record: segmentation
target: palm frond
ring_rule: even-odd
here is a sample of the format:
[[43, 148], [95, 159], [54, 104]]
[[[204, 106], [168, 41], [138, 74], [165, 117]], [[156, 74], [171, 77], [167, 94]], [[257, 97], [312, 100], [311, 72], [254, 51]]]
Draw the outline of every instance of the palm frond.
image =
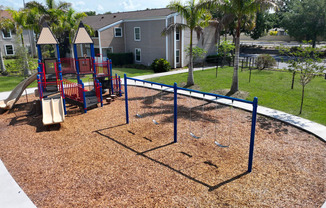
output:
[[173, 23], [169, 24], [166, 28], [165, 27], [161, 33], [162, 36], [167, 36], [165, 35], [169, 34], [175, 30], [178, 29], [182, 30], [186, 28], [190, 28], [189, 27], [187, 24], [177, 23]]

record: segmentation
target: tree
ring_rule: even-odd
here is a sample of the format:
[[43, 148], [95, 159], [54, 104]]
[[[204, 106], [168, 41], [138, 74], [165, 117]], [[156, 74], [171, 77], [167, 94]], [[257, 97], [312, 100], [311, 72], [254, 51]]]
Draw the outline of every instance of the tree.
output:
[[[29, 10], [28, 19], [31, 26], [38, 35], [42, 27], [42, 24], [46, 21], [57, 38], [59, 42], [60, 48], [60, 54], [64, 57], [71, 52], [72, 47], [71, 46], [73, 36], [78, 27], [79, 24], [82, 19], [87, 16], [84, 12], [76, 13], [71, 7], [71, 3], [61, 2], [57, 3], [53, 0], [46, 0], [46, 5], [43, 5], [35, 1], [29, 2], [25, 5]], [[90, 30], [89, 26], [85, 25], [86, 29]], [[34, 21], [35, 19], [39, 19], [38, 23]]]
[[305, 40], [307, 41], [312, 40], [311, 44], [314, 48], [316, 46], [316, 42], [318, 37], [326, 37], [326, 0], [292, 0], [292, 3], [288, 5], [289, 8], [287, 12], [284, 13], [282, 23], [283, 28], [287, 30], [288, 34], [296, 39], [296, 40], [301, 41]]
[[71, 51], [73, 47], [71, 46], [73, 38], [75, 34], [78, 29], [79, 24], [82, 19], [87, 16], [84, 12], [78, 13], [76, 13], [72, 8], [68, 8], [70, 9], [65, 13], [59, 17], [59, 24], [57, 25], [53, 25], [52, 28], [59, 42], [60, 48], [60, 52], [64, 57], [67, 53], [74, 54]]
[[28, 9], [27, 22], [27, 23], [31, 29], [32, 28], [37, 35], [40, 33], [43, 23], [47, 21], [51, 28], [51, 30], [53, 25], [58, 25], [60, 20], [60, 17], [66, 13], [71, 6], [71, 4], [66, 2], [59, 2], [59, 4], [58, 4], [53, 0], [46, 0], [46, 5], [44, 5], [35, 1], [31, 1], [27, 3], [26, 4], [26, 8]]
[[257, 39], [264, 36], [268, 30], [272, 29], [274, 24], [273, 19], [274, 16], [269, 14], [269, 12], [265, 11], [260, 11], [256, 13], [255, 25], [254, 29], [248, 32], [248, 33], [252, 39], [256, 40]]
[[84, 12], [87, 16], [95, 16], [96, 15], [96, 11], [88, 11]]
[[297, 50], [292, 50], [292, 52], [289, 48], [285, 48], [284, 46], [280, 47], [281, 51], [289, 56], [294, 58], [290, 59], [289, 64], [289, 68], [293, 71], [300, 73], [300, 85], [302, 86], [301, 97], [301, 101], [299, 114], [303, 113], [302, 112], [304, 100], [305, 90], [306, 85], [319, 73], [322, 73], [326, 68], [325, 66], [321, 64], [322, 60], [320, 57], [322, 53], [321, 49], [318, 49], [311, 46], [305, 47], [304, 48], [301, 44], [300, 46], [295, 49]]
[[193, 64], [193, 52], [192, 54], [193, 46], [193, 32], [195, 31], [197, 33], [197, 37], [198, 41], [203, 34], [203, 28], [207, 26], [208, 22], [211, 18], [206, 9], [207, 5], [204, 1], [199, 1], [199, 3], [196, 3], [195, 0], [191, 0], [184, 4], [179, 1], [174, 1], [170, 3], [167, 7], [172, 10], [178, 12], [187, 22], [183, 24], [179, 23], [172, 23], [166, 28], [162, 31], [162, 35], [166, 35], [170, 32], [178, 28], [183, 30], [187, 28], [190, 30], [190, 34], [189, 55], [189, 66], [187, 82], [187, 86], [194, 85]]
[[[22, 67], [24, 72], [24, 76], [28, 76], [32, 74], [31, 73], [29, 66], [28, 59], [28, 51], [25, 47], [24, 37], [23, 34], [23, 30], [28, 28], [27, 24], [26, 23], [27, 18], [26, 17], [26, 10], [15, 11], [15, 10], [10, 9], [6, 10], [11, 13], [14, 23], [16, 31], [16, 33], [20, 36], [21, 44], [22, 45], [17, 44], [18, 46], [16, 52], [20, 51], [19, 52], [19, 59], [21, 59], [21, 63], [22, 64], [18, 65]], [[19, 51], [18, 49], [19, 47]]]
[[[3, 30], [11, 30], [15, 28], [14, 22], [10, 19], [6, 18], [1, 18], [0, 21], [0, 28], [1, 32]], [[6, 70], [4, 63], [1, 48], [0, 51], [0, 63], [1, 73], [4, 73]]]
[[[229, 95], [233, 94], [239, 90], [238, 71], [239, 67], [239, 63], [240, 41], [240, 36], [241, 26], [246, 22], [242, 22], [244, 17], [248, 16], [255, 15], [257, 11], [263, 10], [271, 7], [276, 6], [276, 5], [273, 0], [224, 0], [222, 5], [222, 9], [223, 7], [227, 13], [233, 14], [235, 19], [237, 20], [236, 24], [235, 43], [235, 52], [234, 69], [231, 88], [229, 93], [227, 94]], [[221, 2], [217, 1], [215, 1], [219, 3]]]

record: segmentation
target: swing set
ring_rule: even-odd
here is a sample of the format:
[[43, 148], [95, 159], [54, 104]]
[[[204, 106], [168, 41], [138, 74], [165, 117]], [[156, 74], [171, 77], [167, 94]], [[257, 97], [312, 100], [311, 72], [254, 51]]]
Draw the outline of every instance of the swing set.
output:
[[[126, 123], [129, 124], [129, 113], [128, 92], [128, 88], [127, 83], [133, 83], [137, 87], [142, 87], [142, 93], [145, 99], [146, 96], [145, 88], [149, 88], [160, 91], [160, 103], [159, 114], [162, 118], [163, 111], [162, 96], [163, 91], [167, 91], [173, 93], [173, 121], [174, 143], [176, 143], [178, 139], [177, 133], [178, 129], [177, 127], [178, 123], [178, 94], [188, 96], [190, 105], [189, 110], [190, 117], [189, 120], [189, 132], [190, 136], [196, 139], [203, 138], [204, 132], [204, 128], [200, 128], [200, 134], [196, 135], [192, 128], [193, 122], [195, 122], [192, 118], [192, 114], [195, 108], [199, 107], [192, 107], [192, 98], [200, 99], [216, 103], [215, 108], [215, 113], [217, 113], [217, 103], [219, 103], [218, 99], [222, 99], [225, 101], [231, 101], [225, 105], [228, 105], [230, 110], [229, 113], [230, 117], [228, 125], [229, 136], [224, 145], [222, 142], [216, 140], [217, 136], [217, 117], [215, 114], [214, 123], [214, 129], [215, 139], [214, 144], [221, 148], [229, 148], [231, 143], [232, 133], [234, 101], [235, 101], [252, 105], [252, 114], [251, 127], [250, 140], [249, 153], [248, 168], [248, 172], [252, 171], [253, 154], [254, 148], [255, 131], [257, 111], [258, 102], [258, 98], [256, 97], [251, 101], [230, 97], [211, 93], [202, 92], [195, 90], [178, 87], [176, 83], [173, 86], [128, 77], [124, 75], [125, 104], [126, 119]], [[139, 102], [136, 98], [136, 104], [135, 117], [140, 119], [145, 117], [145, 113], [141, 114], [139, 108]], [[203, 120], [202, 116], [205, 111], [205, 105], [199, 106], [200, 110], [201, 120]], [[155, 125], [159, 125], [161, 121], [156, 119], [154, 115], [153, 116], [152, 121]], [[147, 97], [151, 97], [151, 104], [155, 103], [154, 102], [154, 95]], [[193, 96], [195, 92], [198, 96]]]

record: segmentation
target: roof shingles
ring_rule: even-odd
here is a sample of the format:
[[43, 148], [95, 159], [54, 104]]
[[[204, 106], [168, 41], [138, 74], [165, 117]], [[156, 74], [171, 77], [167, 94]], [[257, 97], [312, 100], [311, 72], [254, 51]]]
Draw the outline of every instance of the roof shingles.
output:
[[175, 12], [169, 9], [165, 8], [161, 9], [152, 9], [136, 11], [126, 12], [121, 12], [109, 14], [92, 16], [85, 17], [83, 21], [86, 24], [90, 26], [95, 30], [97, 30], [106, 26], [112, 24], [121, 20], [138, 19], [142, 19], [154, 17], [162, 17], [167, 16]]

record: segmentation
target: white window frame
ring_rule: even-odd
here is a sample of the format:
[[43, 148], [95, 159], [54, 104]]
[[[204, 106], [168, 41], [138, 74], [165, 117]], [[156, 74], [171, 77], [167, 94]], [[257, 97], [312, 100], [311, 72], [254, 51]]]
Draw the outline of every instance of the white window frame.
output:
[[[7, 57], [9, 55], [10, 56], [11, 55], [15, 55], [15, 52], [14, 45], [10, 44], [7, 44], [3, 47], [5, 47], [5, 52]], [[8, 54], [7, 51], [7, 46], [12, 46], [12, 48], [13, 54]]]
[[[122, 33], [123, 35], [122, 27], [114, 27], [114, 37], [122, 37], [123, 36]], [[121, 31], [121, 36], [117, 36], [116, 31], [118, 29], [122, 30]]]
[[[141, 41], [141, 28], [139, 27], [134, 27], [134, 41]], [[136, 39], [136, 29], [139, 29], [139, 39]]]
[[106, 49], [110, 49], [112, 54], [113, 52], [113, 47], [109, 47]]
[[[178, 49], [176, 50], [176, 64], [180, 64], [180, 49]], [[177, 59], [177, 57], [179, 58]], [[178, 60], [179, 59], [179, 60]]]
[[3, 30], [5, 29], [1, 30], [3, 39], [12, 39], [12, 33], [10, 29], [9, 31], [10, 37], [5, 37], [4, 34]]
[[[141, 48], [135, 48], [135, 62], [141, 62]], [[139, 60], [137, 60], [137, 50], [139, 50]]]
[[[176, 28], [176, 38], [175, 36], [176, 40], [176, 41], [180, 41], [180, 29], [178, 28]], [[177, 39], [177, 37], [178, 37], [178, 38]]]

